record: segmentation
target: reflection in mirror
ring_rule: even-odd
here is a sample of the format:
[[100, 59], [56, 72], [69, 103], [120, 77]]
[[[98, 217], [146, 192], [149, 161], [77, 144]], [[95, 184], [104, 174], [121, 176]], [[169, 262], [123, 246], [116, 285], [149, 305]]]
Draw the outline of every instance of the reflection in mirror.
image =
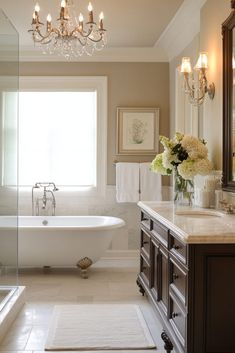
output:
[[223, 190], [233, 192], [235, 192], [235, 0], [231, 0], [232, 11], [229, 17], [224, 22], [222, 25], [223, 45], [223, 186]]
[[233, 46], [232, 53], [232, 60], [233, 82], [232, 88], [233, 92], [232, 109], [232, 181], [235, 181], [235, 30], [233, 27], [232, 34], [232, 40]]

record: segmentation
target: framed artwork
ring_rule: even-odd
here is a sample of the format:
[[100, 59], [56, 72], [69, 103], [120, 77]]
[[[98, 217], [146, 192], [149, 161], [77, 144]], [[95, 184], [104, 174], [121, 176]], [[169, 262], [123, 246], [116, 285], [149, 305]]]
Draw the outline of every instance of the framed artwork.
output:
[[116, 134], [117, 150], [117, 155], [153, 155], [158, 153], [159, 139], [159, 108], [133, 108], [117, 107], [117, 130]]

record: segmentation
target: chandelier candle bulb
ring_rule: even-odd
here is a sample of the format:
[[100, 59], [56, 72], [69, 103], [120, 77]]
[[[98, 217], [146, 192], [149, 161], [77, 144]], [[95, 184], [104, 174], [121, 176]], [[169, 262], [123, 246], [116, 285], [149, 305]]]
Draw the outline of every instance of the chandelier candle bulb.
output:
[[40, 7], [38, 3], [36, 3], [34, 11], [33, 16], [32, 24], [34, 24], [38, 25], [40, 23], [39, 20], [39, 15]]
[[40, 12], [40, 7], [38, 3], [36, 3], [35, 8], [35, 14], [37, 17], [39, 10]]
[[102, 11], [99, 16], [99, 29], [102, 30], [103, 30], [103, 23], [104, 15]]
[[60, 20], [64, 20], [66, 18], [64, 16], [65, 12], [65, 8], [66, 4], [65, 0], [62, 0], [61, 3], [60, 19]]
[[32, 19], [32, 25], [36, 24], [36, 16], [35, 12], [33, 12]]
[[89, 14], [89, 22], [87, 23], [94, 23], [93, 20], [93, 7], [91, 3], [89, 2], [88, 8]]
[[82, 31], [83, 29], [83, 21], [84, 19], [82, 13], [80, 13], [79, 18], [79, 30]]
[[49, 32], [51, 29], [51, 23], [52, 19], [50, 14], [48, 14], [47, 19], [47, 31]]

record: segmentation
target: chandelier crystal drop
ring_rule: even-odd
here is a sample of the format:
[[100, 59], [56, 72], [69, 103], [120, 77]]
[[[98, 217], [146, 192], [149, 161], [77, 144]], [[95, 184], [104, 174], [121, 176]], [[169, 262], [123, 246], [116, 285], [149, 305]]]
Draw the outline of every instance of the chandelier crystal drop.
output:
[[77, 17], [74, 8], [73, 0], [62, 0], [60, 10], [58, 21], [58, 26], [54, 27], [52, 24], [52, 18], [49, 13], [46, 20], [46, 27], [43, 32], [42, 29], [44, 25], [41, 21], [39, 16], [40, 8], [38, 2], [35, 6], [32, 18], [32, 28], [28, 32], [32, 33], [32, 38], [35, 44], [39, 45], [45, 54], [53, 54], [55, 53], [64, 57], [69, 60], [83, 55], [84, 54], [91, 56], [96, 50], [99, 51], [103, 49], [107, 42], [106, 35], [106, 31], [103, 24], [104, 15], [102, 11], [99, 16], [99, 23], [94, 22], [93, 8], [90, 2], [88, 6], [88, 21], [84, 23], [84, 18], [81, 12]]

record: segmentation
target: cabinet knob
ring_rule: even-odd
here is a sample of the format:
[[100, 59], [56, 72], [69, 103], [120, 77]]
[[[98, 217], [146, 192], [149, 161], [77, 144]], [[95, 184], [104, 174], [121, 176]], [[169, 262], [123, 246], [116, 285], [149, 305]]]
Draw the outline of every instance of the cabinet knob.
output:
[[180, 247], [179, 245], [173, 245], [173, 249], [177, 250], [181, 248]]
[[179, 275], [175, 273], [172, 274], [174, 275], [172, 275], [174, 280], [178, 279], [179, 277]]
[[179, 315], [175, 312], [172, 312], [172, 318], [174, 318], [178, 316]]

